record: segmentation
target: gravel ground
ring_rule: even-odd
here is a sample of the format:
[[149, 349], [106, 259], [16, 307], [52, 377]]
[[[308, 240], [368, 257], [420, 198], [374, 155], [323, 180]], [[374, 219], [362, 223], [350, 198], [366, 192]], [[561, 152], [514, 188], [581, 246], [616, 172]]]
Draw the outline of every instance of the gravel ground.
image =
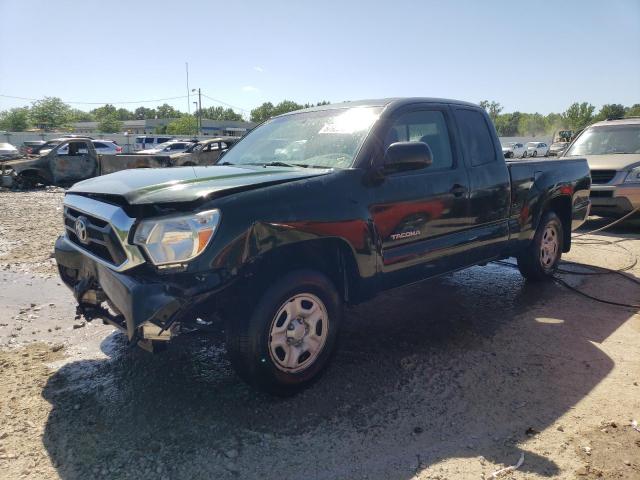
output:
[[[587, 300], [557, 284], [527, 285], [514, 269], [494, 264], [467, 270], [382, 295], [371, 302], [348, 310], [334, 362], [320, 381], [294, 399], [276, 399], [251, 390], [236, 377], [225, 358], [224, 346], [208, 336], [183, 335], [162, 355], [127, 349], [124, 336], [109, 327], [76, 319], [72, 296], [58, 281], [50, 254], [54, 238], [61, 230], [61, 191], [0, 192], [0, 393], [0, 478], [71, 479], [101, 478], [170, 479], [250, 478], [387, 479], [481, 479], [525, 456], [520, 468], [501, 477], [517, 479], [640, 478], [640, 433], [629, 424], [640, 417], [640, 316], [635, 308], [616, 307]], [[631, 224], [604, 235], [583, 237], [566, 259], [620, 269], [640, 254], [639, 226]], [[581, 276], [564, 274], [563, 278], [570, 284], [597, 297], [638, 304], [640, 286], [616, 275]], [[640, 279], [640, 265], [629, 271], [630, 276]], [[587, 228], [605, 224], [595, 220]]]

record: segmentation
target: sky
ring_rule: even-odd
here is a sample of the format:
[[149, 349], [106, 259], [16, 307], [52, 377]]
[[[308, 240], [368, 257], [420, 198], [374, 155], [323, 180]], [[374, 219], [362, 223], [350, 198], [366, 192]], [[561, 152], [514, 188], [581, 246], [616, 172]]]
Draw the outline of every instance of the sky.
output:
[[[640, 104], [640, 0], [477, 1], [473, 0], [384, 2], [380, 1], [218, 1], [196, 0], [192, 1], [0, 0], [0, 96], [0, 110], [30, 104], [29, 100], [5, 98], [11, 96], [35, 99], [54, 95], [68, 102], [112, 103], [132, 110], [139, 106], [153, 107], [165, 101], [141, 103], [145, 100], [172, 98], [166, 102], [181, 110], [188, 110], [185, 63], [189, 63], [189, 86], [203, 91], [203, 107], [227, 104], [246, 113], [266, 101], [294, 100], [300, 103], [405, 96], [443, 97], [478, 102], [484, 99], [501, 102], [505, 112], [562, 112], [574, 101], [587, 101], [599, 107], [605, 103]], [[73, 103], [76, 108], [89, 110], [100, 105]]]

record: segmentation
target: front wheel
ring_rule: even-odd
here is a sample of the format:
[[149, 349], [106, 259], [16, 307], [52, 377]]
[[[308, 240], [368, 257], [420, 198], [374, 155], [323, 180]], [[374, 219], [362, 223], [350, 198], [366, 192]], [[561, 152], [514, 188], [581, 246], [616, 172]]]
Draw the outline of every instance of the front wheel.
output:
[[527, 157], [527, 153], [528, 152], [524, 151], [522, 157], [522, 158], [526, 158]]
[[342, 313], [342, 301], [332, 282], [323, 274], [310, 270], [297, 270], [286, 275], [272, 285], [261, 297], [249, 317], [231, 319], [228, 324], [227, 347], [232, 364], [239, 375], [250, 384], [274, 394], [286, 396], [296, 393], [316, 379], [327, 365], [334, 347]]
[[533, 239], [529, 245], [517, 258], [518, 267], [522, 275], [528, 280], [537, 281], [546, 280], [552, 278], [557, 268], [561, 258], [563, 247], [563, 228], [562, 223], [557, 215], [553, 212], [548, 212], [543, 215]]
[[534, 151], [532, 155], [533, 157], [537, 157], [537, 151]]

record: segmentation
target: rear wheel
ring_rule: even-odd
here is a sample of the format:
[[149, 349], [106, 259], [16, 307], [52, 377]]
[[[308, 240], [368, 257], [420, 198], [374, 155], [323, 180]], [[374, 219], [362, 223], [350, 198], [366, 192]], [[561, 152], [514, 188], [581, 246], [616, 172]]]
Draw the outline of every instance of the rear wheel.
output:
[[522, 157], [522, 158], [526, 158], [527, 156], [527, 151], [524, 151]]
[[533, 239], [527, 248], [517, 258], [518, 267], [522, 275], [528, 280], [538, 281], [552, 278], [556, 270], [561, 258], [563, 247], [563, 228], [562, 223], [557, 215], [553, 212], [548, 212], [543, 215]]
[[286, 275], [266, 290], [251, 313], [245, 318], [231, 319], [228, 326], [227, 345], [231, 361], [238, 374], [247, 382], [270, 393], [284, 396], [294, 394], [316, 379], [327, 365], [334, 347], [342, 313], [342, 304], [340, 296], [331, 281], [321, 273], [310, 270], [297, 270]]

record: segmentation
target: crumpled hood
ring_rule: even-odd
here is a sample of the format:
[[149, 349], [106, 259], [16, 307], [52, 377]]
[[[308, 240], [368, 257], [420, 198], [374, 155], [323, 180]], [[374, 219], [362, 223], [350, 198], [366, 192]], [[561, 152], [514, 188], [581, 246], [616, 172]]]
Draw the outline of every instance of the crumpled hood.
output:
[[122, 196], [130, 205], [139, 204], [186, 202], [194, 201], [210, 195], [270, 185], [322, 175], [329, 173], [331, 169], [309, 169], [284, 167], [238, 166], [210, 166], [206, 167], [187, 167], [125, 170], [79, 182], [69, 189], [67, 193], [80, 193]]
[[[582, 158], [586, 158], [591, 170], [625, 170], [629, 169], [633, 166], [640, 164], [640, 154], [610, 154], [608, 155], [591, 155], [579, 156]], [[560, 157], [570, 159], [573, 157]]]

